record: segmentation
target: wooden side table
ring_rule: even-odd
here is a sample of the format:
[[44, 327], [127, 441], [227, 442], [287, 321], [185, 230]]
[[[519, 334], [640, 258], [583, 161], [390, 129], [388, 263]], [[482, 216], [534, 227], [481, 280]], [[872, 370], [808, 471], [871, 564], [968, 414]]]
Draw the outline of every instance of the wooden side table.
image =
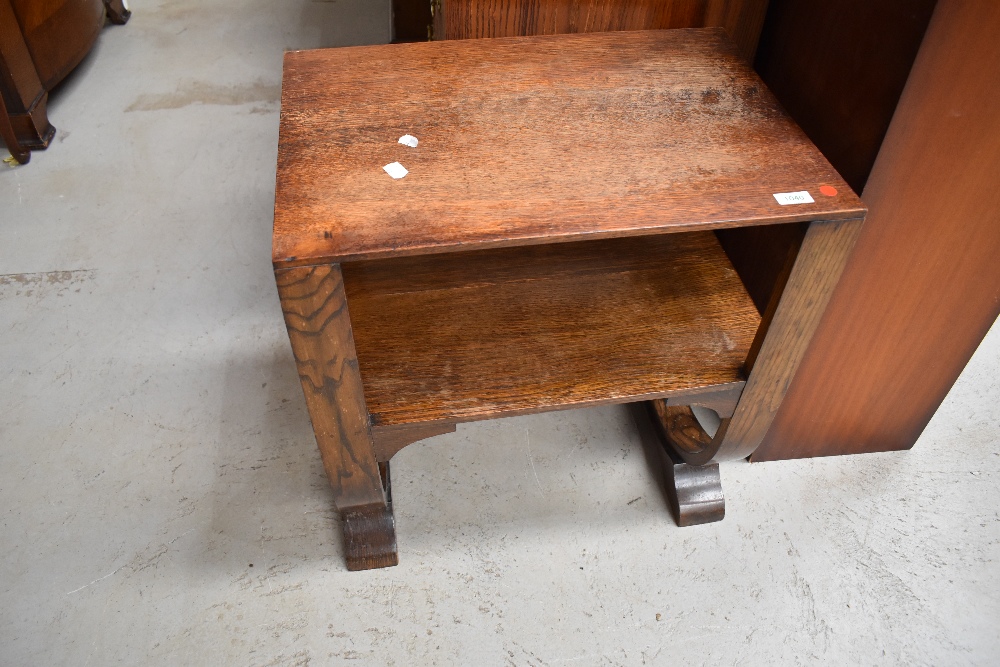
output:
[[[750, 455], [766, 432], [830, 297], [864, 218], [865, 207], [778, 105], [718, 28], [459, 41], [292, 52], [285, 59], [277, 177], [273, 256], [276, 281], [313, 428], [341, 512], [349, 569], [366, 569], [397, 564], [388, 460], [411, 442], [454, 430], [456, 423], [599, 404], [645, 402], [670, 452], [681, 525], [722, 518], [716, 461]], [[794, 225], [801, 238], [764, 316], [760, 317], [712, 230], [770, 224]], [[723, 421], [710, 438], [691, 415], [692, 404], [711, 408]], [[395, 180], [382, 167], [401, 162], [408, 174]], [[396, 142], [407, 133], [420, 141], [414, 148]]]

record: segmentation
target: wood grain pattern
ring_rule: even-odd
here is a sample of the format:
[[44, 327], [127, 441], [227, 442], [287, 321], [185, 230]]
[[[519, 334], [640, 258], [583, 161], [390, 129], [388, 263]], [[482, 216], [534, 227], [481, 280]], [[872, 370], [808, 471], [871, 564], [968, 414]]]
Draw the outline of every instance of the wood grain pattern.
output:
[[787, 276], [781, 279], [771, 303], [765, 312], [753, 343], [747, 355], [744, 368], [748, 378], [732, 417], [723, 418], [715, 435], [708, 438], [686, 407], [676, 407], [665, 401], [653, 401], [651, 406], [662, 428], [671, 434], [667, 441], [684, 461], [693, 465], [743, 458], [754, 452], [766, 433], [801, 362], [849, 256], [861, 227], [863, 219], [844, 221], [817, 221], [810, 224]]
[[440, 255], [344, 265], [344, 274], [367, 405], [376, 426], [432, 421], [458, 422], [499, 416], [680, 394], [704, 387], [730, 388], [743, 382], [741, 369], [760, 318], [712, 233], [701, 232]]
[[653, 403], [662, 403], [664, 407], [669, 406], [700, 406], [715, 411], [720, 418], [725, 419], [733, 415], [743, 389], [743, 384], [734, 384], [719, 388], [713, 388], [706, 391], [687, 393], [683, 395], [661, 400]]
[[905, 449], [912, 446], [1000, 312], [1000, 192], [994, 184], [1000, 169], [1000, 82], [1000, 4], [940, 0], [863, 196], [872, 210], [823, 323], [773, 425], [753, 461]]
[[769, 428], [807, 349], [846, 264], [862, 226], [862, 220], [820, 221], [811, 223], [802, 241], [797, 257], [769, 322], [767, 313], [754, 347], [760, 353], [748, 355], [748, 379], [735, 412], [726, 429], [718, 450], [711, 459], [719, 461], [743, 458], [753, 453]]
[[458, 39], [660, 29], [724, 27], [738, 47], [740, 53], [748, 62], [752, 60], [767, 6], [766, 0], [592, 0], [442, 0], [439, 11], [441, 22], [435, 38]]
[[[423, 43], [296, 52], [286, 54], [279, 149], [273, 258], [277, 267], [539, 243], [809, 220], [854, 218], [864, 214], [859, 200], [775, 102], [755, 74], [741, 60], [721, 30], [713, 28]], [[816, 203], [780, 207], [771, 194], [811, 189]], [[411, 173], [399, 181], [389, 178], [380, 167], [398, 159]], [[421, 144], [413, 150], [395, 143], [404, 132], [418, 136]], [[835, 198], [817, 195], [822, 183], [838, 188]]]
[[275, 275], [286, 324], [311, 420], [326, 472], [333, 487], [338, 509], [385, 504], [385, 498], [373, 445], [340, 267], [333, 265], [276, 271]]
[[712, 445], [712, 439], [703, 429], [689, 406], [669, 406], [666, 401], [649, 401], [655, 423], [660, 426], [665, 437], [674, 451], [679, 450], [686, 453], [693, 454], [700, 453]]

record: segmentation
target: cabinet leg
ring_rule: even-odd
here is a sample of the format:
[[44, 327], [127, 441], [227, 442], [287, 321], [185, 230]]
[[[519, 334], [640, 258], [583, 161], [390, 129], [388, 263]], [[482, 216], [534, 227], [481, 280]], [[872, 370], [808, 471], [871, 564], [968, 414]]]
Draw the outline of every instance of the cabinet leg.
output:
[[365, 402], [341, 271], [339, 264], [276, 270], [275, 275], [284, 316], [314, 432], [342, 519], [348, 569], [357, 570], [392, 566], [398, 564], [387, 464], [380, 467], [375, 453], [369, 417]]
[[20, 164], [27, 164], [30, 160], [30, 151], [26, 148], [22, 147], [19, 142], [11, 123], [10, 118], [2, 100], [0, 100], [0, 139], [2, 139], [11, 155], [11, 159], [4, 159], [5, 162], [15, 161]]
[[123, 25], [130, 19], [131, 12], [127, 5], [126, 0], [104, 0], [107, 18], [114, 24]]

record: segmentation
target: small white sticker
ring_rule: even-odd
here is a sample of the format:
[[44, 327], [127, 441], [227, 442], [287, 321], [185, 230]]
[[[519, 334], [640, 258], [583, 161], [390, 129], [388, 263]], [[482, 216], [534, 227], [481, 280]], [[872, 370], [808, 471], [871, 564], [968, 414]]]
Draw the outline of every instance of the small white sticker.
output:
[[398, 162], [394, 162], [384, 166], [383, 170], [394, 179], [400, 179], [408, 174], [408, 170]]
[[797, 204], [814, 203], [814, 200], [808, 191], [798, 191], [800, 192], [777, 193], [772, 194], [780, 205], [790, 205]]
[[409, 147], [414, 148], [418, 146], [418, 139], [412, 135], [406, 134], [398, 139], [398, 143], [405, 145]]

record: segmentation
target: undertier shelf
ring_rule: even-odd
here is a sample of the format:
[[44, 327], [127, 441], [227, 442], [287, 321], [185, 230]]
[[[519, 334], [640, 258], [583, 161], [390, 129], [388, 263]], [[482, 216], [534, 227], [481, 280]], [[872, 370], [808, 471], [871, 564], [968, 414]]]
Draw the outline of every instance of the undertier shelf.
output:
[[743, 381], [741, 369], [761, 319], [713, 232], [687, 232], [648, 237], [574, 242], [346, 263], [343, 273], [367, 407], [376, 426], [439, 421], [459, 422], [549, 410], [648, 399]]

